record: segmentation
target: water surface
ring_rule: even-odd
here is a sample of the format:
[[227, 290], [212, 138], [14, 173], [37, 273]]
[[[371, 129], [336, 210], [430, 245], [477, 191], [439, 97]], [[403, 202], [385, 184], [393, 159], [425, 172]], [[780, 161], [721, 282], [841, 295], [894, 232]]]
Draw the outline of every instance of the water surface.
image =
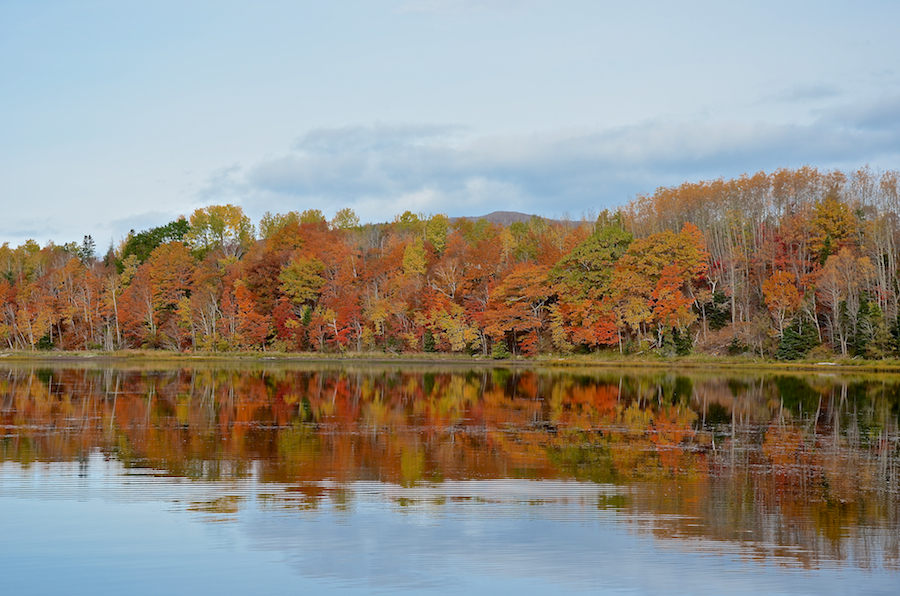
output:
[[214, 590], [224, 593], [339, 593], [404, 592], [408, 593], [895, 594], [900, 583], [900, 378], [890, 376], [786, 375], [612, 371], [568, 371], [410, 366], [271, 365], [171, 367], [153, 366], [5, 366], [0, 372], [0, 576], [10, 593], [187, 593]]

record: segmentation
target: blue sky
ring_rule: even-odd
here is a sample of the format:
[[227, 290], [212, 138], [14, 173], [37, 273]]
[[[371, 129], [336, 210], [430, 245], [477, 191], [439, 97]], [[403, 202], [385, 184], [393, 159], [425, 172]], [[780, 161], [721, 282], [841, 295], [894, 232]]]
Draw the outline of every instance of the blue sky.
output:
[[315, 2], [277, 0], [196, 2], [75, 0], [35, 2], [0, 0], [0, 242], [69, 242], [90, 233], [102, 248], [129, 231], [161, 225], [206, 204], [239, 203], [256, 222], [263, 213], [316, 208], [329, 216], [342, 207], [354, 208], [364, 221], [385, 221], [404, 211], [472, 216], [503, 209], [577, 218], [669, 184], [785, 167], [897, 169], [900, 165], [900, 3], [886, 1], [612, 2], [577, 0], [382, 0]]

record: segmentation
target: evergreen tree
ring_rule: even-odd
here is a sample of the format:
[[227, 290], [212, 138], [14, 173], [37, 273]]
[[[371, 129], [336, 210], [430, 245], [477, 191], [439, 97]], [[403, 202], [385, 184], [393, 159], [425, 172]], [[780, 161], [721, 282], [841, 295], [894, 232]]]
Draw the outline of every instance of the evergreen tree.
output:
[[774, 357], [779, 360], [795, 360], [803, 357], [813, 348], [819, 344], [817, 333], [815, 327], [806, 321], [800, 320], [797, 324], [793, 324], [785, 328], [784, 332], [781, 338]]
[[91, 235], [85, 235], [82, 244], [78, 250], [78, 258], [85, 264], [89, 264], [96, 258], [96, 245]]

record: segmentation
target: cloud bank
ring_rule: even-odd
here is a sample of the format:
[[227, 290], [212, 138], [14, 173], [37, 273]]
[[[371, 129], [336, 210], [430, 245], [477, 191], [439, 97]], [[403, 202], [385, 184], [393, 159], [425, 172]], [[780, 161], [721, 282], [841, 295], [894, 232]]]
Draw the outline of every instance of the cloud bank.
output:
[[461, 127], [430, 125], [374, 125], [310, 130], [297, 139], [290, 150], [248, 166], [233, 166], [210, 176], [202, 196], [208, 202], [238, 201], [251, 213], [316, 208], [328, 214], [344, 207], [353, 207], [365, 221], [384, 221], [408, 209], [416, 212], [470, 215], [496, 210], [517, 210], [547, 215], [574, 214], [623, 204], [636, 194], [687, 181], [739, 175], [744, 172], [811, 165], [821, 168], [855, 168], [867, 164], [883, 169], [894, 169], [900, 156], [900, 95], [862, 104], [848, 105], [820, 113], [813, 123], [804, 125], [763, 123], [649, 121], [621, 128], [560, 130], [507, 136], [471, 136]]

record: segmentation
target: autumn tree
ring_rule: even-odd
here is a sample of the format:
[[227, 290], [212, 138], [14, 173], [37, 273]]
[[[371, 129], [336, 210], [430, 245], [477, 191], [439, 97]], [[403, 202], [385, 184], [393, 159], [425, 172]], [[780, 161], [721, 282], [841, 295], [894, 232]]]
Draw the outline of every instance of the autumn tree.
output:
[[332, 228], [342, 230], [347, 230], [359, 227], [360, 225], [360, 220], [357, 214], [350, 208], [342, 208], [336, 212], [334, 217], [330, 223]]
[[613, 283], [616, 289], [617, 310], [621, 321], [629, 327], [632, 332], [639, 335], [648, 331], [649, 324], [655, 327], [657, 343], [661, 346], [667, 329], [684, 330], [696, 319], [696, 315], [685, 306], [696, 304], [707, 270], [707, 254], [702, 235], [694, 224], [686, 224], [678, 234], [670, 231], [658, 233], [632, 243], [617, 264]]
[[234, 282], [234, 301], [236, 328], [233, 340], [238, 347], [249, 349], [264, 348], [269, 331], [270, 323], [270, 316], [261, 314], [256, 309], [253, 296], [241, 279]]
[[426, 271], [427, 263], [425, 250], [421, 238], [417, 238], [410, 243], [404, 249], [402, 265], [404, 274], [409, 276], [416, 275], [423, 275]]
[[183, 242], [171, 242], [162, 245], [152, 252], [148, 261], [149, 268], [148, 273], [154, 309], [159, 312], [173, 310], [183, 296], [189, 294], [193, 278], [194, 263], [193, 258]]
[[855, 327], [860, 304], [861, 292], [873, 275], [874, 269], [868, 257], [857, 257], [849, 248], [842, 248], [837, 254], [829, 256], [818, 279], [817, 290], [820, 302], [830, 309], [826, 316], [833, 343], [838, 345], [842, 354], [847, 355], [849, 343], [855, 332]]
[[766, 305], [778, 328], [778, 338], [783, 337], [785, 324], [800, 306], [801, 298], [800, 292], [797, 288], [793, 276], [785, 271], [777, 271], [766, 280], [762, 288]]
[[226, 259], [237, 259], [248, 249], [255, 236], [255, 230], [253, 225], [240, 207], [229, 204], [225, 205], [215, 205], [195, 210], [190, 219], [190, 227], [184, 238], [199, 255], [216, 249], [221, 250]]
[[320, 210], [316, 209], [307, 209], [299, 214], [299, 223], [304, 224], [322, 224], [326, 223], [326, 219]]
[[446, 246], [450, 225], [450, 221], [447, 215], [441, 214], [431, 216], [426, 222], [425, 229], [425, 240], [431, 244], [437, 254], [442, 254]]
[[281, 291], [297, 305], [312, 305], [317, 299], [320, 291], [326, 282], [322, 276], [325, 266], [318, 258], [296, 254], [282, 270], [278, 277], [281, 282]]
[[515, 267], [491, 293], [490, 302], [483, 319], [486, 332], [497, 341], [509, 339], [514, 351], [518, 351], [519, 347], [527, 354], [533, 354], [537, 351], [544, 322], [545, 307], [550, 296], [550, 292], [547, 282], [548, 271], [546, 267], [523, 262]]
[[852, 243], [856, 236], [857, 226], [857, 221], [848, 205], [840, 201], [835, 193], [830, 193], [821, 201], [815, 204], [813, 223], [814, 235], [811, 242], [813, 251], [818, 254], [820, 263], [824, 263], [831, 254], [835, 253], [848, 242]]
[[300, 214], [296, 211], [291, 211], [285, 214], [272, 214], [267, 211], [263, 216], [258, 226], [260, 239], [268, 240], [281, 230], [290, 225], [300, 225]]
[[875, 357], [893, 352], [891, 333], [900, 338], [900, 269], [897, 246], [900, 230], [900, 173], [860, 169], [848, 174], [806, 167], [681, 184], [639, 196], [614, 214], [603, 213], [594, 225], [532, 217], [506, 225], [404, 212], [389, 223], [361, 225], [351, 209], [340, 209], [329, 223], [317, 209], [262, 216], [259, 242], [239, 206], [211, 206], [163, 226], [131, 234], [99, 260], [90, 239], [76, 243], [0, 247], [0, 342], [12, 348], [109, 349], [140, 346], [196, 349], [265, 348], [275, 339], [279, 349], [481, 350], [486, 356], [494, 342], [518, 352], [587, 350], [648, 339], [666, 353], [674, 342], [686, 349], [699, 336], [709, 348], [732, 336], [763, 351], [775, 335], [792, 354], [811, 322], [817, 338], [843, 353]]

